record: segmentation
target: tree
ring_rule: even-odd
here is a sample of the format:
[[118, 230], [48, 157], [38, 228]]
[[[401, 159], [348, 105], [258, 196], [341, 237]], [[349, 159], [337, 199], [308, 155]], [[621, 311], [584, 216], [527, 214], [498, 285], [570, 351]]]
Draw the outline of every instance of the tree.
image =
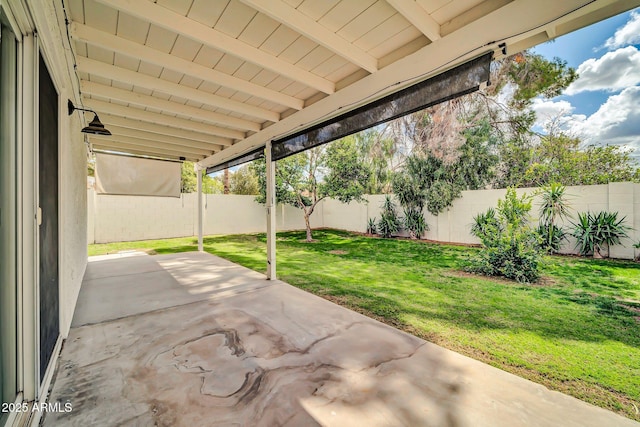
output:
[[204, 194], [223, 194], [223, 185], [220, 179], [206, 175], [203, 175], [203, 184], [202, 190]]
[[395, 166], [394, 159], [396, 159], [397, 149], [394, 139], [389, 136], [387, 132], [388, 126], [379, 127], [381, 126], [346, 137], [345, 139], [353, 139], [358, 151], [358, 155], [361, 160], [371, 171], [369, 180], [366, 184], [365, 194], [381, 194], [390, 191], [392, 172]]
[[259, 194], [259, 186], [258, 179], [253, 169], [248, 165], [243, 165], [233, 173], [230, 177], [229, 187], [232, 194], [245, 195], [255, 195]]
[[484, 121], [466, 129], [460, 136], [462, 143], [454, 152], [435, 152], [427, 146], [422, 145], [418, 151], [406, 158], [403, 169], [395, 174], [393, 180], [393, 190], [405, 212], [405, 217], [410, 216], [412, 223], [420, 225], [420, 216], [425, 205], [432, 214], [437, 215], [452, 204], [455, 199], [460, 196], [463, 190], [484, 188], [491, 180], [495, 174], [494, 170], [498, 159], [493, 150], [496, 142], [488, 122]]
[[197, 175], [192, 162], [188, 162], [184, 161], [186, 162], [182, 162], [181, 169], [181, 193], [192, 193], [197, 191]]
[[628, 151], [618, 146], [589, 146], [583, 149], [580, 148], [580, 140], [560, 133], [556, 135], [550, 134], [542, 137], [539, 144], [532, 147], [530, 164], [519, 182], [519, 186], [542, 186], [557, 182], [567, 186], [605, 184], [611, 182], [632, 181], [636, 179], [638, 171], [632, 160]]
[[[307, 243], [312, 241], [310, 218], [319, 202], [327, 197], [336, 199], [346, 204], [354, 200], [362, 200], [362, 195], [370, 176], [370, 171], [358, 158], [355, 143], [351, 140], [340, 140], [330, 144], [328, 148], [317, 147], [277, 161], [276, 166], [276, 202], [289, 204], [302, 210], [305, 222]], [[260, 159], [253, 162], [252, 167], [257, 175], [260, 186], [260, 194], [255, 198], [259, 203], [266, 203], [266, 164], [264, 159]]]
[[[185, 161], [181, 166], [181, 193], [193, 193], [197, 191], [197, 174], [194, 167], [194, 163]], [[202, 192], [205, 194], [222, 194], [222, 184], [220, 180], [211, 177], [207, 175], [203, 174], [202, 181]]]

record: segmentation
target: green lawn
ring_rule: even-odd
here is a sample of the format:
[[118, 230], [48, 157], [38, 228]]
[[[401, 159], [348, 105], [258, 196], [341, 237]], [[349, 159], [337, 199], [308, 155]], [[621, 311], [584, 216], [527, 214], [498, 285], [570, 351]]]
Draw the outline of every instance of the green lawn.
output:
[[[538, 285], [528, 285], [476, 276], [462, 272], [465, 259], [479, 249], [429, 244], [415, 241], [378, 239], [334, 230], [316, 230], [313, 235], [317, 242], [305, 244], [303, 232], [279, 233], [277, 243], [278, 277], [291, 284], [463, 354], [640, 421], [640, 342], [640, 263], [563, 257], [550, 257], [543, 273], [543, 282]], [[265, 271], [265, 234], [207, 237], [204, 241], [206, 251], [261, 272]], [[89, 246], [90, 255], [130, 249], [141, 249], [162, 253], [196, 250], [196, 239], [186, 238]]]

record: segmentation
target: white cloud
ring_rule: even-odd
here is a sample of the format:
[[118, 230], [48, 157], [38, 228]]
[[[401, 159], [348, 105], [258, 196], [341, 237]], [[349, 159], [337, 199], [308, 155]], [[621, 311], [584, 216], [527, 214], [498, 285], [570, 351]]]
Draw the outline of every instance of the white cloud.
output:
[[572, 95], [586, 91], [594, 91], [598, 90], [617, 91], [640, 83], [640, 51], [632, 45], [612, 52], [608, 52], [599, 59], [592, 58], [587, 60], [580, 65], [577, 70], [579, 78], [566, 89], [565, 94]]
[[640, 14], [637, 9], [631, 13], [629, 21], [622, 27], [617, 29], [617, 30], [613, 36], [606, 40], [604, 47], [611, 49], [615, 49], [624, 46], [640, 43]]
[[640, 86], [625, 88], [620, 94], [611, 96], [595, 113], [588, 117], [582, 114], [572, 114], [574, 107], [567, 100], [551, 101], [536, 100], [532, 107], [538, 115], [537, 125], [547, 130], [552, 126], [559, 128], [569, 135], [579, 137], [585, 145], [619, 145], [634, 149], [631, 155], [640, 161], [640, 109], [636, 106], [640, 105]]
[[537, 119], [536, 124], [544, 128], [545, 128], [547, 123], [554, 120], [559, 117], [565, 117], [571, 113], [575, 108], [570, 102], [565, 100], [555, 101], [539, 98], [535, 98], [531, 107], [536, 113]]
[[620, 94], [609, 97], [607, 101], [592, 115], [587, 118], [582, 124], [576, 124], [573, 130], [578, 131], [586, 137], [594, 142], [627, 143], [634, 142], [637, 147], [640, 143], [640, 110], [637, 105], [640, 105], [640, 86], [625, 88]]

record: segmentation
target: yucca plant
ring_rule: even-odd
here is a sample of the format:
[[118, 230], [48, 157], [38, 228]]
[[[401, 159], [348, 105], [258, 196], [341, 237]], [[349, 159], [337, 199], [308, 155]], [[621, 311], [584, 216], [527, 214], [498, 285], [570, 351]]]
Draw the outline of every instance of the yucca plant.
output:
[[426, 230], [430, 230], [422, 212], [416, 209], [404, 209], [404, 217], [403, 221], [405, 230], [407, 230], [411, 239], [420, 239]]
[[607, 256], [610, 246], [622, 243], [620, 239], [628, 237], [627, 233], [631, 228], [624, 223], [625, 217], [618, 219], [618, 212], [610, 212], [602, 211], [596, 214], [589, 212], [578, 214], [578, 219], [577, 223], [572, 223], [574, 228], [572, 235], [577, 239], [576, 248], [579, 249], [581, 255], [586, 255], [593, 254], [594, 258], [603, 258], [603, 249], [607, 247]]
[[374, 218], [370, 218], [368, 219], [367, 228], [367, 233], [372, 235], [376, 234], [377, 230], [376, 221], [375, 216]]
[[378, 223], [378, 231], [381, 236], [388, 238], [397, 233], [400, 227], [400, 221], [395, 210], [395, 206], [389, 195], [387, 195], [383, 203], [382, 207], [381, 218]]
[[498, 232], [501, 225], [496, 217], [495, 209], [489, 208], [486, 212], [480, 213], [473, 217], [474, 222], [471, 228], [471, 234], [479, 239], [483, 240], [490, 234]]
[[553, 253], [559, 250], [563, 240], [566, 239], [567, 232], [557, 225], [558, 220], [570, 218], [569, 205], [566, 199], [566, 187], [558, 183], [552, 183], [540, 189], [541, 203], [539, 211], [540, 219], [540, 223], [537, 230], [541, 238], [542, 248], [549, 252]]

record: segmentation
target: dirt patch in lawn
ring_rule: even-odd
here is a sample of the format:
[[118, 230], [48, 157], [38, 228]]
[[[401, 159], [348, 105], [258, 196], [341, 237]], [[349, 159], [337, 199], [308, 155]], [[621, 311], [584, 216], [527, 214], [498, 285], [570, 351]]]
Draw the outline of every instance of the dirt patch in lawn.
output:
[[343, 250], [330, 250], [332, 251], [328, 251], [328, 253], [336, 255], [344, 255], [348, 254], [348, 252]]

